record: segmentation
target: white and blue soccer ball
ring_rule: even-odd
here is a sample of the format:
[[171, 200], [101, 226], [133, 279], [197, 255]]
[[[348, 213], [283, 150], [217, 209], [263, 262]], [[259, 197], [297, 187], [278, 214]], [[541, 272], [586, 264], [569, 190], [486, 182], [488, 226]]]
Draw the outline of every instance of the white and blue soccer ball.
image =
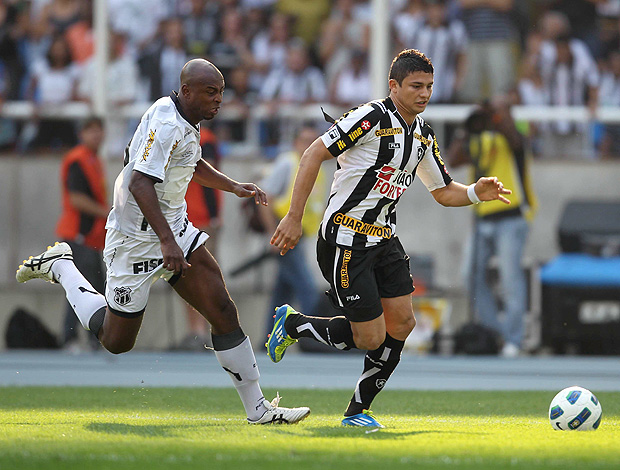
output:
[[586, 389], [578, 386], [572, 386], [562, 390], [555, 396], [551, 402], [549, 410], [549, 417], [552, 427], [556, 430], [597, 430], [601, 422], [602, 410], [601, 404], [593, 393]]

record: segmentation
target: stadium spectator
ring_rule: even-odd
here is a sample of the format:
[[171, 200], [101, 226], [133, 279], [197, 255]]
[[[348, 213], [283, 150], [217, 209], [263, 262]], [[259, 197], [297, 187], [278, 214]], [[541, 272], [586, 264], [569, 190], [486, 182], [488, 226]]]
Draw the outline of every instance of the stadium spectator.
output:
[[511, 15], [514, 0], [458, 0], [462, 10], [462, 20], [465, 26], [469, 40], [465, 78], [459, 93], [459, 99], [464, 102], [471, 103], [479, 102], [486, 98], [507, 94], [514, 86], [516, 82], [515, 68], [516, 48], [518, 37], [517, 31]]
[[148, 79], [150, 92], [150, 99], [155, 100], [162, 96], [167, 96], [170, 92], [178, 87], [178, 71], [187, 61], [188, 57], [185, 48], [185, 40], [183, 24], [180, 18], [173, 18], [163, 22], [163, 41], [156, 42], [153, 46], [146, 49], [139, 61], [139, 67], [141, 75]]
[[358, 0], [336, 0], [329, 17], [323, 26], [319, 40], [319, 56], [324, 68], [327, 83], [331, 82], [338, 72], [349, 64], [353, 49], [368, 50], [370, 38], [370, 25], [366, 10], [360, 7]]
[[435, 71], [433, 89], [432, 102], [439, 103], [451, 103], [456, 93], [461, 87], [466, 69], [466, 55], [468, 48], [468, 37], [463, 23], [457, 20], [448, 21], [446, 0], [424, 0], [423, 2], [426, 8], [422, 17], [416, 27], [403, 31], [399, 37], [400, 42], [406, 48], [413, 48], [421, 51], [432, 60]]
[[213, 344], [217, 360], [230, 377], [241, 399], [250, 424], [292, 424], [305, 418], [311, 411], [307, 408], [283, 408], [278, 406], [279, 397], [270, 403], [264, 397], [259, 384], [259, 372], [249, 339], [240, 327], [237, 309], [230, 297], [217, 262], [203, 245], [209, 236], [198, 230], [187, 218], [184, 196], [191, 178], [203, 185], [228, 191], [242, 198], [253, 198], [256, 204], [267, 203], [264, 192], [254, 183], [237, 183], [201, 159], [199, 143], [199, 121], [213, 119], [219, 110], [225, 85], [223, 76], [214, 65], [203, 59], [194, 59], [183, 67], [180, 79], [180, 90], [156, 101], [143, 116], [125, 156], [125, 165], [116, 182], [113, 207], [108, 218], [104, 257], [107, 267], [105, 295], [97, 293], [72, 262], [71, 248], [65, 243], [57, 244], [38, 256], [31, 257], [19, 267], [16, 278], [19, 283], [37, 279], [60, 283], [84, 328], [91, 331], [108, 351], [117, 354], [127, 352], [133, 348], [141, 326], [152, 283], [160, 278], [167, 279], [183, 299], [192, 305], [211, 323]]
[[367, 63], [367, 52], [356, 48], [352, 52], [349, 66], [343, 68], [339, 71], [330, 84], [330, 88], [329, 95], [331, 103], [347, 107], [351, 107], [368, 102], [371, 98], [371, 88], [370, 76]]
[[307, 47], [300, 41], [292, 41], [287, 48], [286, 65], [284, 69], [272, 69], [261, 88], [259, 98], [265, 102], [278, 103], [294, 103], [303, 104], [324, 101], [327, 96], [326, 82], [321, 71], [310, 63], [310, 59]]
[[149, 0], [147, 3], [142, 0], [108, 0], [109, 11], [115, 13], [110, 16], [111, 25], [113, 30], [126, 34], [128, 43], [129, 54], [137, 58], [141, 54], [143, 50], [158, 40], [157, 34], [160, 29], [160, 24], [172, 16], [167, 4], [167, 0]]
[[218, 34], [218, 26], [217, 21], [219, 17], [219, 6], [217, 2], [205, 0], [191, 0], [189, 11], [182, 13], [183, 28], [185, 33], [188, 54], [195, 57], [206, 57], [210, 46], [216, 39]]
[[425, 7], [423, 0], [407, 0], [403, 7], [393, 18], [393, 23], [397, 50], [401, 50], [405, 48], [404, 40], [422, 23], [424, 17]]
[[73, 61], [77, 64], [83, 64], [94, 54], [93, 13], [93, 7], [92, 0], [82, 0], [79, 20], [68, 27], [65, 33], [71, 52]]
[[[497, 332], [504, 341], [500, 355], [510, 358], [518, 356], [522, 349], [528, 291], [525, 273], [521, 264], [528, 231], [528, 223], [533, 217], [536, 205], [529, 168], [529, 156], [524, 136], [518, 131], [510, 113], [510, 104], [507, 99], [498, 97], [493, 103], [477, 107], [470, 115], [461, 134], [454, 139], [447, 153], [452, 165], [471, 164], [471, 180], [475, 181], [484, 174], [493, 174], [512, 188], [512, 194], [507, 195], [510, 205], [495, 201], [474, 206], [475, 222], [471, 265], [469, 288], [475, 315], [482, 325]], [[499, 276], [499, 305], [488, 275], [491, 259], [495, 255]]]
[[[66, 154], [61, 164], [62, 210], [56, 229], [57, 236], [71, 247], [74, 264], [97, 291], [103, 291], [105, 280], [105, 269], [102, 262], [101, 255], [105, 240], [105, 226], [109, 208], [106, 192], [105, 172], [99, 156], [99, 149], [104, 137], [103, 122], [98, 118], [89, 118], [83, 123], [79, 134], [81, 142]], [[67, 303], [65, 311], [62, 342], [64, 347], [79, 352], [78, 321], [71, 305]], [[98, 350], [99, 344], [94, 336], [88, 335], [90, 347]]]
[[325, 19], [329, 14], [333, 1], [331, 0], [315, 0], [311, 1], [303, 0], [277, 0], [275, 6], [276, 10], [289, 16], [294, 18], [294, 24], [292, 36], [301, 38], [307, 46], [311, 47], [316, 42], [320, 32], [321, 27]]
[[212, 45], [209, 50], [209, 57], [216, 63], [221, 64], [220, 68], [225, 77], [228, 77], [231, 70], [242, 65], [250, 65], [252, 62], [252, 57], [248, 43], [248, 38], [244, 29], [244, 18], [243, 13], [238, 9], [234, 8], [230, 8], [223, 11], [221, 19], [221, 33], [219, 37]]
[[[609, 54], [608, 61], [608, 69], [602, 74], [599, 95], [599, 100], [600, 106], [605, 107], [612, 106], [620, 109], [620, 50], [615, 50]], [[600, 150], [601, 158], [620, 158], [620, 124], [606, 124], [603, 128], [603, 135]]]
[[[309, 315], [314, 315], [320, 299], [319, 289], [307, 261], [305, 246], [306, 240], [312, 240], [318, 231], [327, 195], [327, 180], [324, 171], [320, 170], [316, 183], [308, 200], [302, 221], [303, 235], [298, 247], [286, 256], [277, 256], [277, 273], [273, 285], [267, 310], [265, 335], [272, 330], [274, 310], [281, 305], [288, 302], [298, 306]], [[292, 149], [279, 154], [261, 183], [271, 204], [260, 208], [261, 218], [267, 234], [274, 232], [278, 224], [288, 211], [296, 173], [302, 154], [318, 136], [317, 130], [312, 126], [304, 126], [296, 133]]]
[[84, 0], [51, 0], [44, 3], [37, 17], [37, 28], [39, 28], [43, 35], [60, 35], [65, 33], [70, 26], [80, 21], [84, 6]]
[[15, 99], [18, 97], [20, 84], [23, 73], [23, 67], [21, 61], [19, 49], [19, 34], [20, 12], [15, 4], [11, 4], [4, 1], [0, 3], [0, 67], [3, 79], [2, 82], [2, 95], [7, 99]]
[[282, 13], [274, 12], [269, 19], [269, 28], [257, 34], [250, 43], [250, 47], [253, 59], [253, 71], [251, 79], [253, 89], [259, 89], [263, 81], [270, 71], [284, 69], [286, 66], [287, 48], [288, 44], [291, 39], [290, 24], [290, 18]]
[[[552, 41], [546, 41], [541, 46], [538, 65], [550, 99], [548, 104], [552, 106], [588, 106], [591, 118], [594, 119], [598, 102], [598, 88], [600, 79], [597, 66], [589, 51], [582, 41], [563, 35]], [[543, 134], [543, 156], [554, 158], [582, 158], [592, 153], [591, 143], [589, 136], [590, 129], [588, 125], [583, 123], [573, 123], [561, 120], [552, 122], [549, 131]]]
[[[36, 106], [37, 112], [55, 110], [58, 105], [74, 100], [77, 96], [77, 85], [79, 77], [79, 69], [72, 63], [69, 47], [63, 35], [54, 36], [46, 58], [33, 64], [30, 83], [27, 95]], [[23, 150], [32, 149], [38, 149], [51, 147], [56, 149], [75, 145], [77, 140], [73, 121], [67, 119], [39, 118], [35, 117], [30, 124], [35, 127], [25, 126], [20, 137], [23, 140], [20, 145]]]
[[[110, 110], [135, 102], [138, 96], [139, 71], [135, 60], [129, 55], [126, 45], [126, 35], [119, 32], [110, 31], [109, 60], [106, 70], [106, 94]], [[131, 130], [128, 126], [128, 121], [121, 116], [116, 116], [108, 123], [106, 148], [108, 155], [121, 155], [131, 136]], [[78, 98], [92, 104], [92, 100], [95, 90], [96, 64], [92, 58], [85, 63], [78, 87]]]
[[299, 166], [288, 212], [279, 224], [270, 242], [284, 255], [296, 246], [302, 234], [302, 215], [322, 162], [337, 157], [338, 165], [317, 241], [317, 258], [323, 275], [331, 287], [329, 293], [332, 304], [345, 315], [331, 318], [306, 316], [285, 305], [277, 309], [274, 327], [266, 345], [270, 359], [279, 363], [288, 347], [302, 337], [308, 337], [339, 350], [356, 348], [367, 350], [363, 371], [342, 421], [342, 425], [382, 427], [370, 412], [370, 405], [398, 365], [405, 342], [416, 324], [410, 295], [414, 291], [408, 256], [395, 234], [396, 220], [395, 206], [412, 181], [414, 170], [438, 203], [447, 206], [465, 206], [481, 200], [508, 200], [502, 195], [511, 193], [495, 178], [482, 178], [468, 187], [452, 180], [442, 160], [433, 130], [417, 115], [425, 110], [432, 93], [433, 71], [431, 62], [417, 50], [404, 50], [393, 60], [389, 75], [390, 95], [385, 99], [372, 102], [346, 114], [304, 152]]

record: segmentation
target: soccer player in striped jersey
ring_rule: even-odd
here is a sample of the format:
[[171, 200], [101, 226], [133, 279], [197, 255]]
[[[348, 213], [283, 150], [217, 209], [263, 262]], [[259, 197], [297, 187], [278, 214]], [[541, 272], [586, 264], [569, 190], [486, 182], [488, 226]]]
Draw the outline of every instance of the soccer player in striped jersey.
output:
[[190, 179], [204, 186], [230, 192], [241, 198], [254, 198], [256, 203], [266, 204], [266, 195], [256, 184], [235, 182], [201, 158], [199, 122], [215, 118], [219, 110], [225, 85], [223, 75], [213, 64], [203, 59], [193, 59], [185, 64], [180, 75], [180, 90], [157, 100], [144, 114], [125, 153], [124, 167], [117, 178], [114, 191], [114, 205], [108, 217], [104, 254], [107, 270], [105, 295], [96, 291], [75, 266], [70, 245], [58, 243], [41, 254], [24, 261], [17, 271], [17, 282], [24, 282], [37, 278], [60, 284], [65, 289], [67, 298], [84, 328], [91, 331], [108, 351], [117, 354], [132, 350], [141, 325], [152, 283], [161, 277], [169, 282], [183, 299], [205, 317], [211, 325], [213, 347], [219, 363], [229, 375], [242, 401], [250, 424], [295, 423], [305, 418], [311, 412], [308, 407], [290, 408], [278, 407], [279, 396], [271, 402], [265, 400], [259, 384], [259, 372], [250, 341], [241, 328], [236, 308], [228, 293], [218, 263], [204, 246], [209, 236], [195, 227], [187, 218], [185, 196]]
[[395, 57], [389, 71], [390, 96], [355, 108], [346, 113], [324, 134], [313, 142], [303, 155], [299, 166], [288, 212], [274, 232], [271, 242], [284, 255], [296, 246], [302, 234], [301, 220], [305, 205], [322, 162], [337, 157], [337, 167], [317, 241], [317, 259], [324, 277], [330, 284], [329, 297], [343, 315], [331, 318], [308, 317], [285, 305], [276, 310], [274, 328], [266, 344], [269, 356], [275, 363], [281, 360], [287, 348], [301, 337], [308, 337], [341, 350], [355, 348], [367, 350], [363, 370], [342, 421], [343, 425], [382, 427], [370, 412], [370, 405], [398, 364], [405, 341], [416, 324], [410, 296], [414, 289], [409, 269], [409, 260], [396, 235], [396, 205], [417, 174], [438, 203], [445, 206], [465, 206], [483, 201], [499, 200], [509, 204], [505, 196], [512, 192], [494, 177], [482, 177], [470, 187], [453, 181], [443, 162], [433, 129], [418, 115], [424, 111], [432, 94], [433, 68], [431, 61], [419, 51], [408, 48]]

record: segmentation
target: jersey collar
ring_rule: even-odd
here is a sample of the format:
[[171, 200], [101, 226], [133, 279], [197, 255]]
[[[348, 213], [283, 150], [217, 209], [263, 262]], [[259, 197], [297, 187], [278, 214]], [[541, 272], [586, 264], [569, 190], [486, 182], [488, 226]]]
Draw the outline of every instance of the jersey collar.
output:
[[182, 111], [178, 97], [178, 93], [174, 90], [170, 95], [170, 97], [175, 105], [176, 108], [178, 112], [185, 121], [195, 129], [199, 132], [199, 128], [198, 125], [195, 125], [191, 124], [188, 118], [184, 112]]
[[396, 117], [402, 126], [406, 129], [408, 133], [411, 133], [413, 129], [415, 129], [418, 118], [417, 115], [411, 125], [408, 125], [404, 118], [403, 118], [393, 102], [389, 96], [384, 101], [386, 108], [392, 112]]

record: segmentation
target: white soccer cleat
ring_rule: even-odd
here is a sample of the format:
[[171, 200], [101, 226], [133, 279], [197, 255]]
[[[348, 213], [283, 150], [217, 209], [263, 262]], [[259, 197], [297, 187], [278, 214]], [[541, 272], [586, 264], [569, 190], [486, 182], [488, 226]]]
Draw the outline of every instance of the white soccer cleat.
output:
[[253, 421], [248, 418], [248, 424], [294, 424], [299, 422], [306, 418], [310, 414], [310, 410], [308, 407], [286, 408], [277, 406], [281, 398], [278, 393], [271, 403], [265, 400], [264, 405], [268, 410], [257, 420]]
[[60, 243], [56, 242], [54, 246], [48, 246], [46, 251], [37, 256], [30, 256], [28, 260], [24, 260], [16, 272], [16, 280], [21, 283], [38, 278], [49, 282], [56, 283], [51, 270], [53, 263], [60, 259], [64, 259], [73, 260], [71, 247], [65, 242]]

